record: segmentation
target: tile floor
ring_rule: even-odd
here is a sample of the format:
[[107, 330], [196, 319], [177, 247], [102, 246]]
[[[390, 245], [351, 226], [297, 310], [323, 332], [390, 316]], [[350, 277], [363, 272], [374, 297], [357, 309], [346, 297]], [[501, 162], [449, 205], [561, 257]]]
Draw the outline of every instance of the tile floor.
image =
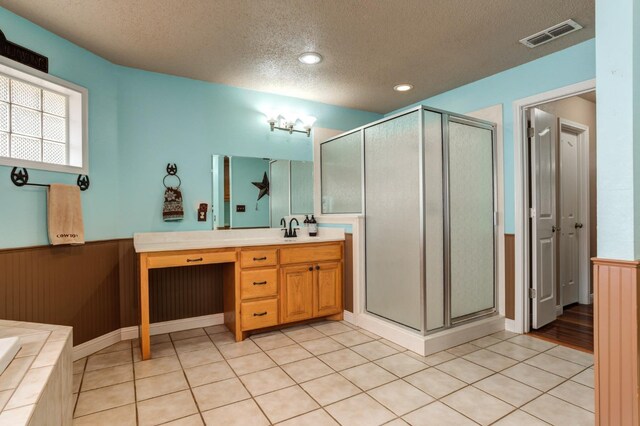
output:
[[161, 424], [184, 425], [263, 425], [279, 423], [289, 425], [378, 425], [382, 424], [443, 425], [590, 425], [594, 424], [593, 356], [531, 337], [500, 332], [427, 357], [420, 356], [345, 322], [322, 322], [254, 336], [237, 344], [223, 325], [152, 336], [152, 360], [141, 361], [138, 341], [124, 341], [74, 363], [74, 425], [144, 425]]

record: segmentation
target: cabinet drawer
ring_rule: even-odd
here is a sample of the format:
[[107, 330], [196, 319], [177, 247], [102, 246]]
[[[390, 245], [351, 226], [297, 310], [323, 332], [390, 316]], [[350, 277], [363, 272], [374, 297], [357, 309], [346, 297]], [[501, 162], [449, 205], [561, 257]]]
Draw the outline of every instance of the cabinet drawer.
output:
[[277, 295], [278, 283], [278, 274], [277, 269], [273, 268], [274, 269], [266, 269], [246, 270], [241, 272], [241, 299], [247, 299], [271, 296]]
[[263, 250], [250, 250], [241, 252], [241, 264], [242, 268], [253, 267], [269, 266], [273, 266], [277, 264], [277, 249], [265, 249]]
[[243, 302], [241, 305], [241, 312], [242, 330], [250, 330], [277, 325], [278, 323], [278, 302], [276, 298], [251, 302]]
[[180, 266], [191, 266], [203, 264], [222, 263], [235, 262], [237, 258], [235, 250], [231, 251], [209, 252], [199, 252], [187, 254], [161, 254], [149, 255], [147, 258], [147, 268], [160, 268]]
[[308, 246], [288, 247], [280, 249], [280, 263], [285, 264], [313, 262], [332, 260], [340, 260], [342, 256], [342, 244], [336, 244], [317, 246]]

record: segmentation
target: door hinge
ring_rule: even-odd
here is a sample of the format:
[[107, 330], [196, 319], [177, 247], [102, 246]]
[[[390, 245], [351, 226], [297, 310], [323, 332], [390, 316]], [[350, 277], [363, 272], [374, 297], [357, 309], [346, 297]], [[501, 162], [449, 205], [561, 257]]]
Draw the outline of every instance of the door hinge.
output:
[[529, 214], [530, 218], [535, 218], [536, 215], [535, 210], [536, 209], [530, 208], [529, 210]]
[[527, 130], [527, 137], [529, 138], [533, 138], [535, 134], [535, 129], [531, 127], [528, 127]]
[[529, 288], [529, 298], [534, 299], [536, 298], [536, 289], [532, 288]]

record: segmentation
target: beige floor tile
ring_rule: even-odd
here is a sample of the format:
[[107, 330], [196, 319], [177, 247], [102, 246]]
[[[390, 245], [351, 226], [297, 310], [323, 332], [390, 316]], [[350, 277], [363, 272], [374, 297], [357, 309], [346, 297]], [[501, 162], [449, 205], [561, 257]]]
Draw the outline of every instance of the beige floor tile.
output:
[[294, 346], [288, 346], [270, 350], [266, 351], [267, 355], [275, 361], [278, 365], [286, 364], [308, 358], [313, 357], [313, 355], [302, 347], [297, 344], [292, 345]]
[[280, 367], [275, 367], [270, 369], [251, 373], [240, 377], [240, 379], [252, 395], [256, 396], [294, 385], [295, 383]]
[[594, 363], [594, 358], [593, 354], [580, 351], [566, 347], [562, 346], [556, 346], [545, 353], [550, 355], [578, 364], [588, 367], [592, 366]]
[[340, 343], [345, 346], [349, 347], [368, 342], [374, 340], [359, 331], [353, 330], [346, 332], [333, 335], [332, 338]]
[[5, 426], [23, 425], [27, 425], [30, 417], [35, 409], [35, 404], [33, 404], [9, 410], [5, 410], [0, 413], [0, 425]]
[[397, 379], [397, 377], [377, 365], [370, 362], [365, 364], [361, 365], [342, 371], [341, 374], [353, 383], [365, 391]]
[[493, 396], [494, 396], [514, 406], [519, 407], [541, 395], [542, 392], [538, 390], [507, 377], [500, 374], [496, 374], [486, 378], [474, 384], [474, 386]]
[[133, 381], [101, 388], [80, 393], [76, 407], [75, 416], [79, 417], [108, 409], [133, 403], [135, 402], [134, 388]]
[[307, 341], [312, 340], [320, 339], [325, 337], [325, 335], [321, 333], [314, 328], [309, 326], [305, 326], [301, 328], [295, 327], [291, 329], [287, 329], [283, 330], [285, 334], [293, 340], [299, 343]]
[[82, 380], [82, 392], [90, 390], [121, 383], [131, 381], [133, 380], [133, 364], [126, 364], [118, 366], [96, 370], [86, 372]]
[[548, 394], [544, 394], [523, 407], [522, 410], [538, 418], [554, 425], [589, 426], [594, 425], [595, 421], [594, 414], [588, 411], [566, 402]]
[[536, 367], [557, 375], [567, 378], [571, 377], [584, 370], [587, 367], [577, 364], [543, 353], [536, 356], [525, 361], [525, 363]]
[[339, 374], [335, 373], [330, 375], [315, 379], [302, 384], [301, 387], [321, 405], [324, 406], [357, 394], [361, 392], [361, 390]]
[[327, 353], [336, 351], [346, 348], [336, 341], [328, 337], [323, 337], [323, 338], [311, 340], [308, 340], [300, 342], [300, 345], [313, 354], [317, 356]]
[[563, 382], [563, 378], [526, 364], [521, 363], [502, 371], [501, 374], [542, 391], [545, 392]]
[[[172, 342], [161, 342], [163, 343], [152, 344], [150, 347], [151, 353], [153, 358], [157, 358], [169, 356], [175, 356], [176, 352]], [[141, 349], [138, 347], [133, 349], [133, 358], [134, 362], [138, 362], [142, 360]]]
[[491, 336], [497, 338], [501, 340], [505, 340], [509, 339], [518, 335], [519, 334], [505, 330], [492, 334]]
[[234, 373], [227, 363], [223, 361], [217, 362], [184, 369], [186, 376], [191, 387], [195, 387], [231, 378], [235, 377]]
[[142, 379], [136, 380], [135, 384], [137, 401], [153, 398], [159, 396], [168, 394], [187, 389], [190, 388], [184, 376], [183, 370], [150, 377]]
[[410, 424], [400, 418], [398, 418], [386, 423], [385, 422], [385, 426], [406, 426]]
[[245, 340], [243, 341], [224, 345], [219, 347], [219, 349], [223, 356], [228, 359], [235, 358], [252, 354], [262, 352], [260, 348], [251, 340]]
[[458, 390], [466, 386], [466, 383], [438, 370], [434, 368], [430, 368], [419, 372], [404, 378], [405, 380], [435, 398], [440, 398]]
[[436, 401], [403, 417], [410, 425], [415, 426], [477, 426], [477, 424], [451, 408], [440, 402]]
[[404, 352], [408, 351], [408, 349], [389, 340], [382, 338], [380, 338], [379, 341], [384, 344], [391, 347], [392, 348], [399, 352]]
[[208, 335], [193, 337], [175, 341], [173, 343], [177, 352], [180, 354], [181, 353], [200, 350], [205, 349], [210, 349], [214, 347], [214, 345]]
[[333, 322], [329, 321], [324, 323], [317, 324], [312, 324], [312, 327], [324, 334], [329, 336], [350, 331], [352, 330], [352, 328], [343, 324], [339, 322]]
[[451, 360], [456, 358], [456, 356], [446, 351], [442, 351], [423, 357], [422, 361], [431, 366], [435, 366]]
[[134, 363], [134, 368], [135, 378], [138, 379], [180, 370], [182, 368], [177, 357], [163, 357], [159, 358], [154, 358], [144, 361]]
[[269, 422], [255, 402], [249, 399], [201, 413], [207, 425], [243, 426], [256, 426], [269, 425]]
[[233, 334], [227, 331], [226, 332], [222, 332], [210, 335], [210, 337], [211, 341], [215, 344], [218, 349], [222, 346], [229, 344], [235, 343], [235, 338]]
[[393, 419], [395, 415], [368, 395], [364, 394], [360, 394], [325, 407], [328, 413], [337, 420], [340, 424], [354, 426], [374, 426], [383, 424]]
[[555, 344], [546, 341], [529, 335], [518, 335], [508, 340], [510, 343], [514, 343], [519, 345], [536, 351], [541, 352], [548, 350], [556, 346]]
[[89, 356], [87, 362], [86, 366], [85, 371], [91, 371], [103, 368], [113, 367], [118, 365], [127, 364], [132, 362], [132, 350], [121, 350], [123, 351], [112, 352], [104, 354], [94, 355]]
[[284, 347], [294, 345], [296, 342], [283, 333], [277, 333], [269, 336], [253, 339], [254, 343], [260, 347], [264, 351], [270, 350]]
[[80, 359], [73, 362], [73, 374], [79, 374], [84, 372], [84, 370], [86, 363], [87, 359], [86, 357], [81, 359]]
[[306, 393], [298, 386], [294, 386], [283, 389], [257, 397], [256, 401], [272, 423], [277, 423], [288, 419], [314, 410], [319, 408], [318, 404]]
[[424, 369], [428, 368], [428, 365], [411, 357], [404, 353], [399, 353], [388, 357], [377, 360], [375, 363], [399, 377], [403, 377], [415, 373]]
[[238, 375], [242, 375], [274, 367], [276, 364], [266, 355], [261, 351], [257, 353], [227, 360], [229, 364]]
[[458, 358], [439, 365], [436, 368], [450, 375], [470, 384], [489, 376], [494, 373], [488, 369], [468, 361], [462, 358]]
[[490, 336], [486, 336], [469, 342], [471, 344], [478, 347], [483, 348], [496, 344], [501, 342], [501, 340], [497, 338]]
[[131, 342], [130, 340], [126, 340], [114, 344], [107, 347], [95, 353], [96, 354], [102, 354], [119, 351], [124, 350], [131, 349]]
[[313, 357], [308, 359], [301, 360], [296, 362], [284, 365], [282, 367], [286, 372], [290, 376], [298, 383], [302, 383], [307, 381], [333, 373], [333, 370], [317, 358]]
[[460, 413], [483, 425], [488, 425], [503, 417], [515, 409], [514, 407], [496, 398], [473, 387], [468, 386], [440, 400]]
[[239, 379], [233, 378], [193, 388], [191, 388], [201, 411], [205, 411], [242, 400], [250, 398], [249, 394]]
[[[169, 334], [164, 333], [166, 334], [150, 335], [150, 340], [151, 344], [155, 344], [169, 342], [171, 341]], [[134, 348], [135, 346], [139, 347], [139, 344], [137, 345], [134, 344]]]
[[500, 354], [514, 359], [518, 361], [523, 361], [534, 356], [538, 354], [538, 352], [513, 343], [506, 341], [500, 343], [492, 346], [487, 347], [487, 349]]
[[322, 409], [319, 409], [308, 413], [291, 419], [278, 424], [281, 426], [338, 426], [338, 423], [334, 420], [331, 417], [327, 412]]
[[434, 401], [432, 397], [419, 390], [415, 387], [402, 380], [395, 381], [366, 392], [371, 396], [387, 408], [399, 416], [401, 416], [428, 404]]
[[542, 421], [521, 410], [517, 410], [504, 417], [494, 424], [494, 426], [548, 426], [548, 423]]
[[447, 353], [448, 352], [453, 355], [460, 357], [468, 354], [478, 350], [480, 349], [479, 347], [474, 345], [470, 343], [466, 343], [446, 350]]
[[171, 340], [175, 341], [200, 336], [207, 336], [203, 328], [196, 328], [192, 329], [186, 330], [170, 333]]
[[197, 413], [198, 409], [189, 390], [182, 391], [138, 402], [137, 404], [138, 410], [138, 418], [140, 426], [151, 425], [156, 425], [185, 417]]
[[343, 370], [355, 366], [366, 363], [367, 359], [363, 357], [349, 349], [343, 349], [338, 351], [332, 352], [319, 356], [320, 359], [332, 368], [337, 371]]
[[216, 326], [205, 327], [204, 329], [206, 333], [210, 335], [227, 332], [229, 331], [227, 327], [224, 325], [214, 325]]
[[372, 361], [392, 355], [398, 353], [398, 351], [384, 344], [379, 341], [374, 341], [351, 347], [352, 350], [371, 361]]
[[548, 391], [549, 394], [578, 406], [586, 410], [593, 412], [595, 411], [595, 399], [594, 390], [591, 388], [572, 381], [568, 381]]
[[464, 356], [463, 358], [474, 363], [497, 372], [517, 364], [517, 361], [511, 358], [506, 357], [497, 353], [482, 349]]
[[219, 351], [214, 347], [212, 348], [205, 349], [189, 352], [185, 352], [178, 355], [183, 368], [187, 368], [194, 367], [215, 362], [222, 361], [223, 358]]
[[571, 380], [589, 387], [594, 388], [594, 370], [593, 368], [589, 368], [571, 378]]
[[76, 418], [72, 421], [74, 426], [110, 426], [114, 425], [123, 426], [136, 426], [136, 407], [133, 403], [127, 405], [99, 412], [85, 416]]
[[200, 414], [195, 414], [185, 417], [172, 421], [163, 424], [163, 426], [203, 426], [204, 424]]

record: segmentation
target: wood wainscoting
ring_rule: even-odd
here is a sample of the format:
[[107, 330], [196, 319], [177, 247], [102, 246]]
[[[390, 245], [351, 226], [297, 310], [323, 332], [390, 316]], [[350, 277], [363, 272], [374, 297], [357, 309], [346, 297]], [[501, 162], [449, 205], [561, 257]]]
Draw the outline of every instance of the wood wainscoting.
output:
[[594, 325], [595, 337], [595, 377], [596, 425], [638, 425], [640, 420], [639, 414], [640, 400], [638, 387], [640, 383], [638, 363], [639, 350], [638, 327], [640, 318], [638, 314], [640, 274], [640, 261], [624, 261], [604, 259], [593, 259], [594, 267], [593, 279], [594, 285], [595, 317]]
[[[80, 246], [42, 246], [26, 248], [0, 250], [0, 319], [46, 323], [72, 326], [74, 346], [121, 328], [138, 325], [139, 311], [137, 259], [132, 239], [121, 239], [85, 243]], [[153, 270], [150, 277], [150, 309], [151, 323], [222, 313], [223, 309], [222, 288], [222, 265], [212, 264], [186, 268], [168, 268]], [[352, 311], [353, 278], [350, 272], [345, 275], [345, 309]], [[345, 244], [345, 270], [352, 271], [352, 235], [347, 234]]]

